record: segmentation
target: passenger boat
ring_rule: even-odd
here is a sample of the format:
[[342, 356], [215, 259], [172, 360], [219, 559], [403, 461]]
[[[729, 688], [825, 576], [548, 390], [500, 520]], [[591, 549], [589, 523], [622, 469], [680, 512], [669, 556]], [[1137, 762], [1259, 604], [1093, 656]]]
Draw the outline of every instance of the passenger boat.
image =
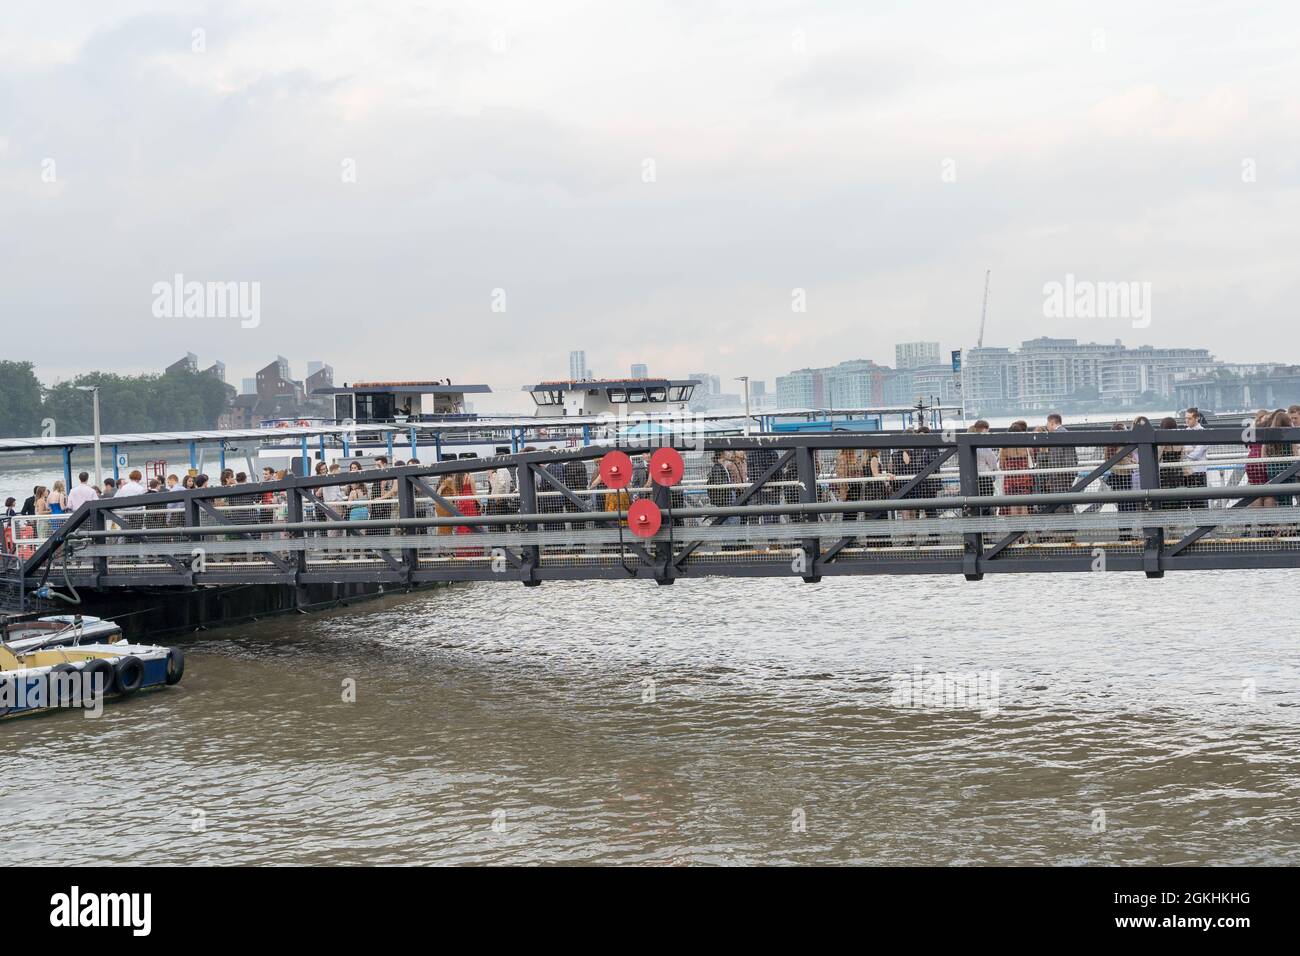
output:
[[[542, 451], [650, 437], [667, 442], [684, 433], [688, 444], [699, 438], [751, 433], [865, 431], [881, 429], [887, 417], [900, 416], [903, 428], [928, 420], [932, 428], [941, 428], [943, 412], [956, 409], [931, 403], [885, 408], [767, 410], [747, 418], [743, 412], [691, 412], [690, 405], [699, 379], [623, 378], [550, 380], [523, 387], [534, 405], [529, 415], [481, 415], [472, 411], [468, 397], [492, 392], [488, 385], [454, 384], [448, 380], [360, 382], [316, 389], [312, 395], [333, 398], [335, 417], [332, 422], [272, 420], [262, 422], [268, 437], [257, 452], [258, 465], [298, 472], [314, 469], [317, 461], [359, 460], [368, 465], [381, 455], [391, 461], [415, 459], [425, 464], [454, 459], [486, 458], [515, 453], [526, 447]], [[348, 425], [348, 432], [337, 436], [276, 440], [275, 428], [288, 425]]]
[[[366, 463], [382, 455], [391, 460], [416, 458], [425, 463], [462, 458], [484, 458], [514, 453], [527, 446], [540, 451], [614, 440], [622, 428], [649, 420], [679, 420], [690, 415], [688, 404], [699, 381], [640, 378], [548, 381], [523, 388], [533, 400], [532, 415], [480, 415], [471, 411], [467, 396], [490, 393], [489, 386], [455, 384], [447, 381], [391, 381], [354, 383], [317, 389], [313, 395], [334, 398], [336, 423], [348, 423], [354, 427], [347, 439], [320, 439], [313, 448], [306, 442], [275, 442], [273, 429], [280, 423], [266, 421], [269, 441], [258, 451], [259, 464], [300, 471], [302, 454], [312, 462], [360, 459]], [[710, 432], [739, 434], [744, 426], [735, 414], [702, 416], [714, 420]]]
[[0, 719], [71, 708], [95, 711], [105, 701], [124, 698], [143, 691], [174, 685], [180, 681], [184, 672], [184, 656], [179, 648], [132, 644], [119, 640], [113, 643], [65, 642], [70, 628], [63, 628], [44, 637], [21, 637], [21, 647], [7, 641], [0, 643]]

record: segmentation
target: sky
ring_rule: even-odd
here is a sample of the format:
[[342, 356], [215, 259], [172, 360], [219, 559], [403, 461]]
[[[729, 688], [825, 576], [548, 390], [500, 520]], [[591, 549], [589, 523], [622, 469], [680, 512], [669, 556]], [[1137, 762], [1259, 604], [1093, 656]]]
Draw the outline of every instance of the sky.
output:
[[[32, 360], [47, 384], [88, 370], [157, 371], [188, 351], [226, 363], [232, 385], [283, 353], [298, 377], [312, 358], [332, 363], [338, 380], [449, 378], [494, 387], [479, 409], [525, 409], [520, 385], [567, 375], [569, 350], [583, 348], [597, 376], [626, 375], [634, 361], [668, 377], [699, 371], [771, 380], [792, 369], [866, 357], [892, 365], [895, 341], [938, 340], [945, 350], [976, 344], [986, 269], [991, 273], [985, 344], [1013, 346], [1039, 335], [1138, 345], [1205, 347], [1226, 361], [1300, 360], [1296, 258], [1300, 235], [1300, 8], [1288, 3], [1229, 3], [709, 2], [705, 0], [474, 2], [52, 2], [6, 6], [0, 24], [0, 358]], [[1076, 281], [1149, 283], [1149, 316], [1048, 315], [1045, 286]], [[214, 308], [168, 316], [158, 288], [179, 274], [185, 282], [240, 283], [259, 292], [256, 323]]]

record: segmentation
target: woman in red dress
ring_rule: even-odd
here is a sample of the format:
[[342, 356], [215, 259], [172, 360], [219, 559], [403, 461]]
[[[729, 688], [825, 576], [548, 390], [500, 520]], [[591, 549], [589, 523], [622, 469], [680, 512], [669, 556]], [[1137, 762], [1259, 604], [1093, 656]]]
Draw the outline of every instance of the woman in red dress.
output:
[[[481, 514], [476, 496], [477, 490], [472, 474], [466, 473], [463, 477], [460, 493], [461, 497], [456, 502], [457, 508], [464, 517], [476, 517]], [[456, 553], [458, 557], [474, 557], [481, 556], [483, 550], [476, 548], [458, 549]], [[477, 530], [467, 525], [460, 525], [455, 528], [455, 534], [471, 534]]]
[[[1249, 484], [1255, 485], [1268, 483], [1267, 467], [1263, 461], [1252, 461], [1246, 464], [1246, 474]], [[1260, 459], [1264, 458], [1262, 442], [1249, 443], [1247, 458], [1252, 459]], [[1256, 428], [1267, 427], [1272, 414], [1267, 410], [1260, 410], [1255, 417], [1254, 424]], [[1266, 499], [1256, 498], [1251, 502], [1250, 507], [1258, 507], [1265, 506]]]
[[[1024, 472], [1020, 474], [1005, 474], [1003, 480], [1003, 493], [1007, 495], [1019, 495], [1033, 493], [1033, 477], [1030, 471], [1032, 464], [1028, 447], [1003, 447], [999, 451], [999, 470], [1006, 472]], [[1003, 515], [1022, 515], [1030, 513], [1028, 506], [1012, 506], [1003, 508]], [[1025, 421], [1017, 420], [1008, 427], [1008, 433], [1027, 433], [1028, 427]]]

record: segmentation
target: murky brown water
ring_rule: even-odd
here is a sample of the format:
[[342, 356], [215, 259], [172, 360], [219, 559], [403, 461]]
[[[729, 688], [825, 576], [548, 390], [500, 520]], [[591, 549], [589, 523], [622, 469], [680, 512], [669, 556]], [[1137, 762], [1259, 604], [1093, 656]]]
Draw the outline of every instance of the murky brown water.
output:
[[[584, 861], [611, 863], [1300, 863], [1300, 692], [1290, 597], [1296, 576], [1282, 571], [1173, 574], [1161, 582], [1117, 575], [992, 577], [978, 584], [934, 578], [679, 583], [668, 589], [646, 584], [471, 585], [391, 598], [323, 615], [274, 619], [188, 638], [189, 668], [180, 687], [110, 706], [101, 721], [65, 714], [1, 723], [0, 830], [10, 863], [514, 863]], [[891, 705], [891, 676], [916, 669], [999, 672], [998, 714]], [[357, 703], [340, 699], [347, 678], [357, 680]]]

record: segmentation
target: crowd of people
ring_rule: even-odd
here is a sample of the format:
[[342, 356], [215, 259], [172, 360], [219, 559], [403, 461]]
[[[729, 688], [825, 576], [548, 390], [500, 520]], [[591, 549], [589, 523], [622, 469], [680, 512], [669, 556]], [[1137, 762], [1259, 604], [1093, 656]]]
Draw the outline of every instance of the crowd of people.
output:
[[[1246, 482], [1258, 485], [1277, 480], [1299, 455], [1300, 443], [1243, 440], [1246, 461], [1221, 465], [1211, 460], [1209, 446], [1194, 434], [1206, 426], [1199, 410], [1190, 407], [1180, 422], [1170, 416], [1157, 422], [1140, 415], [1129, 425], [1114, 423], [1110, 439], [1096, 450], [1107, 467], [1100, 480], [1112, 490], [1163, 488], [1203, 489], [1224, 484], [1234, 468], [1243, 469]], [[898, 498], [915, 505], [892, 513], [903, 519], [939, 514], [925, 502], [959, 492], [948, 472], [934, 466], [945, 450], [940, 443], [884, 449], [840, 449], [817, 477], [817, 501], [862, 502]], [[133, 499], [127, 509], [143, 514], [143, 526], [166, 527], [185, 523], [183, 499], [149, 504], [151, 494], [208, 488], [209, 476], [195, 471], [146, 478], [135, 468], [123, 479], [105, 478], [97, 488], [83, 470], [70, 490], [61, 481], [35, 486], [19, 508], [16, 497], [5, 500], [6, 549], [15, 550], [14, 519], [24, 517], [44, 519], [46, 534], [86, 502], [109, 498]], [[669, 507], [706, 503], [715, 506], [798, 504], [803, 486], [792, 455], [783, 460], [777, 448], [714, 451], [705, 474], [670, 491]], [[976, 448], [977, 494], [1011, 496], [1070, 492], [1092, 465], [1082, 466], [1076, 445], [1029, 442]], [[635, 456], [631, 485], [626, 489], [605, 489], [595, 462], [566, 458], [545, 465], [536, 482], [538, 512], [565, 516], [542, 526], [545, 531], [593, 527], [592, 520], [574, 517], [586, 511], [618, 512], [651, 492], [645, 456]], [[463, 524], [450, 522], [427, 529], [437, 535], [510, 530], [510, 523], [478, 524], [473, 518], [519, 513], [518, 476], [512, 467], [441, 474], [436, 485], [416, 492], [416, 515], [466, 519]], [[317, 462], [316, 478], [352, 479], [313, 484], [303, 502], [306, 520], [357, 521], [400, 517], [399, 481], [382, 473], [391, 468], [385, 455], [371, 461]], [[226, 467], [215, 480], [225, 493], [206, 499], [230, 524], [279, 523], [287, 518], [289, 490], [274, 486], [290, 475], [267, 466], [255, 477]], [[1164, 430], [1186, 429], [1186, 443], [1160, 445], [1154, 480], [1143, 474], [1143, 462], [1126, 435], [1134, 427], [1151, 425]], [[1286, 409], [1258, 410], [1253, 428], [1300, 427], [1300, 404]], [[1160, 508], [1206, 508], [1210, 500], [1199, 497], [1161, 501]], [[843, 513], [843, 521], [888, 519], [888, 510]], [[1032, 430], [1049, 433], [1064, 429], [1062, 417], [1054, 412]], [[1263, 508], [1292, 504], [1289, 496], [1255, 497], [1251, 506]], [[1018, 419], [1005, 429], [1010, 436], [1030, 433], [1029, 423]], [[1010, 516], [1029, 513], [1029, 505], [1009, 505], [999, 509]], [[758, 524], [782, 520], [778, 516], [755, 514], [743, 521]], [[989, 422], [980, 419], [968, 431], [990, 434]], [[420, 466], [418, 459], [394, 461], [391, 467]], [[365, 528], [356, 533], [387, 534], [389, 528]], [[930, 427], [919, 424], [909, 434], [928, 435]], [[1139, 503], [1120, 501], [1119, 510], [1136, 510]], [[1072, 506], [1055, 504], [1041, 510], [1068, 511]]]

